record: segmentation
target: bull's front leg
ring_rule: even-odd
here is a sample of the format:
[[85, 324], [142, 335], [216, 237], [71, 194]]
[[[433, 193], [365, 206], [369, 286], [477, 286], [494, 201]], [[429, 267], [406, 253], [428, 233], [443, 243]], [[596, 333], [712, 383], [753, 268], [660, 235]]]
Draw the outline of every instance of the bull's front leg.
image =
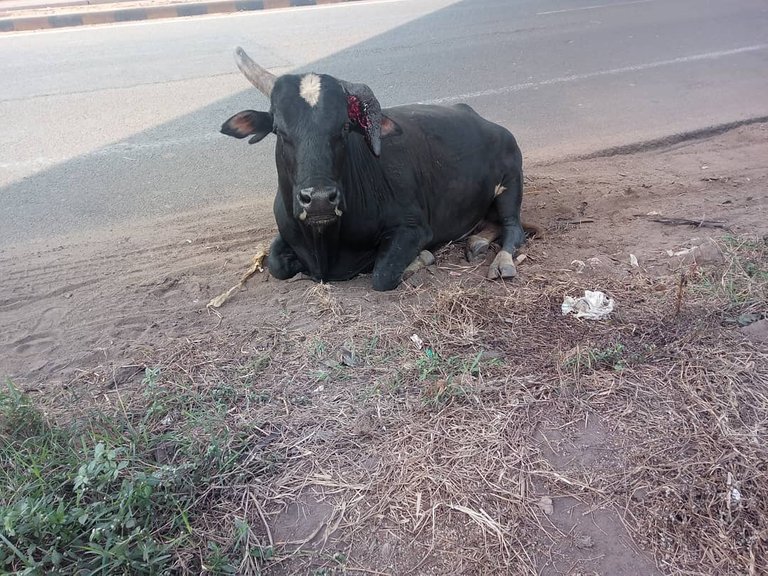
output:
[[307, 273], [306, 269], [299, 259], [296, 253], [283, 239], [280, 235], [277, 235], [271, 245], [267, 261], [270, 274], [277, 279], [284, 280], [291, 278], [299, 273]]
[[423, 248], [428, 244], [432, 237], [431, 232], [424, 228], [418, 227], [401, 227], [394, 230], [382, 243], [379, 249], [373, 271], [372, 284], [374, 290], [381, 291], [393, 290], [400, 284], [407, 269], [414, 270], [414, 266], [421, 255]]

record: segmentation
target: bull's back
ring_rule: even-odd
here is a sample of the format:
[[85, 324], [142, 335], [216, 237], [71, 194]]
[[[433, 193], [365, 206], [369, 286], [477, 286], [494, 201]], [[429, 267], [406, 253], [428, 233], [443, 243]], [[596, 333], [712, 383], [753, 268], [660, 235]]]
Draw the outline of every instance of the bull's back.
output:
[[[383, 111], [401, 126], [405, 146], [398, 146], [396, 163], [414, 163], [413, 169], [419, 173], [419, 195], [434, 234], [433, 244], [441, 244], [465, 235], [484, 218], [493, 201], [495, 185], [502, 181], [510, 167], [520, 163], [520, 154], [516, 143], [509, 131], [484, 119], [467, 105], [460, 104], [452, 106], [413, 105], [388, 109]], [[387, 148], [382, 149], [382, 159], [387, 157]]]

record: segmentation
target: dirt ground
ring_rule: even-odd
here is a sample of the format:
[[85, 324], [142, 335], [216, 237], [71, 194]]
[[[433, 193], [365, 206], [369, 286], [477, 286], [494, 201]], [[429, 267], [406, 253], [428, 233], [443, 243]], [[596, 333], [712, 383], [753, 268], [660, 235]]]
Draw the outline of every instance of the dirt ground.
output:
[[[372, 292], [367, 275], [345, 283], [318, 285], [302, 278], [281, 282], [259, 273], [216, 312], [205, 303], [237, 282], [259, 245], [268, 243], [275, 231], [267, 204], [221, 206], [160, 221], [145, 222], [105, 235], [0, 250], [0, 370], [54, 415], [135, 393], [147, 365], [189, 374], [190, 386], [205, 386], [226, 367], [269, 357], [255, 381], [273, 399], [246, 412], [263, 424], [266, 446], [286, 456], [280, 471], [252, 489], [261, 503], [265, 537], [285, 554], [265, 567], [266, 574], [480, 574], [648, 575], [653, 574], [765, 574], [768, 523], [756, 498], [765, 498], [768, 373], [764, 320], [741, 330], [735, 316], [758, 320], [768, 309], [761, 296], [726, 309], [720, 301], [688, 290], [686, 276], [733, 265], [724, 247], [735, 238], [764, 239], [768, 234], [768, 124], [752, 124], [713, 136], [637, 152], [526, 167], [524, 218], [545, 228], [545, 237], [528, 241], [518, 280], [504, 284], [484, 280], [486, 263], [466, 264], [459, 244], [437, 252], [437, 263], [389, 294]], [[615, 313], [606, 321], [579, 320], [559, 313], [563, 296], [580, 296], [584, 290], [602, 290], [615, 299]], [[706, 220], [717, 228], [658, 221], [659, 217]], [[735, 481], [745, 498], [737, 503], [726, 495]]]

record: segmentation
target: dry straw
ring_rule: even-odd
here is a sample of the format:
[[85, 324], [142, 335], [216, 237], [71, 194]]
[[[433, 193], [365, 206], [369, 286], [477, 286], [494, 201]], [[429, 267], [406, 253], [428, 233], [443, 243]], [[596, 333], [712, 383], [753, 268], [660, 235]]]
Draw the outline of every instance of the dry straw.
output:
[[[240, 485], [232, 475], [216, 479], [202, 499], [193, 529], [226, 546], [235, 518], [247, 519], [250, 541], [274, 548], [276, 555], [267, 562], [268, 574], [293, 574], [343, 565], [350, 574], [539, 574], [548, 561], [563, 570], [576, 558], [582, 567], [593, 552], [559, 545], [570, 536], [541, 505], [542, 497], [553, 500], [555, 515], [564, 497], [613, 513], [664, 574], [762, 574], [768, 564], [768, 349], [746, 340], [737, 329], [739, 317], [768, 313], [766, 247], [762, 242], [723, 241], [725, 265], [712, 269], [686, 268], [665, 278], [648, 278], [636, 272], [625, 277], [584, 278], [526, 263], [527, 282], [504, 284], [487, 282], [469, 266], [442, 268], [430, 288], [403, 287], [401, 297], [371, 306], [367, 290], [330, 285], [294, 286], [314, 319], [294, 329], [268, 322], [225, 342], [191, 341], [150, 359], [178, 376], [175, 385], [203, 390], [224, 379], [240, 377], [267, 394], [268, 401], [233, 405], [225, 417], [232, 429], [250, 428], [252, 451], [238, 463], [243, 476], [271, 458], [274, 464], [256, 480]], [[561, 298], [597, 286], [617, 301], [617, 310], [607, 321], [581, 321], [560, 315]], [[560, 461], [552, 455], [594, 425], [613, 456], [597, 461]], [[282, 522], [299, 506], [308, 531], [288, 539]], [[243, 560], [241, 574], [257, 574], [265, 565]], [[250, 376], [243, 359], [268, 358]], [[343, 350], [354, 352], [354, 366], [343, 364]], [[409, 339], [414, 332], [424, 341], [420, 349]], [[191, 559], [179, 557], [180, 569]]]

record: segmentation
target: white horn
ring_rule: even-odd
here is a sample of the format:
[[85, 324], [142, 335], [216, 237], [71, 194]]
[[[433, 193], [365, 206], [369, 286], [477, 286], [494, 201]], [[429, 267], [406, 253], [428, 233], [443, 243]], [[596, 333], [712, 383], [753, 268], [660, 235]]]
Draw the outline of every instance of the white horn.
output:
[[235, 58], [237, 66], [249, 81], [262, 93], [269, 97], [273, 88], [276, 78], [273, 74], [257, 64], [250, 58], [242, 48], [238, 46], [235, 51]]

